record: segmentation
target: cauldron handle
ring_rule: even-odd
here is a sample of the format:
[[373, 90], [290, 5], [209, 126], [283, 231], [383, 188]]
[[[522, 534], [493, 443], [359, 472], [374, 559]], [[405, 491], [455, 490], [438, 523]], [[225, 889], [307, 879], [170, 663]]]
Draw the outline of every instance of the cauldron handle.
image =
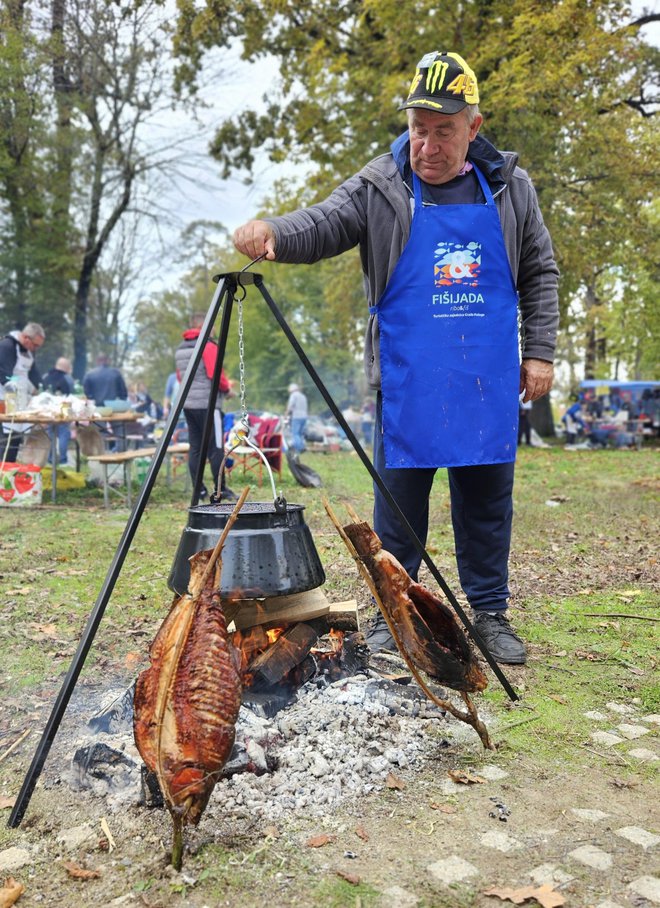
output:
[[[246, 421], [241, 420], [236, 428], [235, 437], [230, 446], [226, 448], [224, 457], [222, 461], [218, 475], [221, 477], [228, 457], [239, 447], [243, 445], [250, 448], [253, 452], [259, 456], [265, 465], [269, 478], [272, 491], [275, 510], [279, 513], [286, 513], [286, 501], [282, 495], [277, 495], [273, 473], [270, 465], [263, 451], [249, 438], [250, 430], [250, 426]], [[215, 491], [219, 501], [221, 490], [219, 489]]]

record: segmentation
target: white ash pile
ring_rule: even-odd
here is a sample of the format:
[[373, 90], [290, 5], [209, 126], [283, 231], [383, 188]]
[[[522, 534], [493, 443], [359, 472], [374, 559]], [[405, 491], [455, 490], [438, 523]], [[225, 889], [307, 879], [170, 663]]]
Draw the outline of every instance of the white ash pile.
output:
[[[307, 688], [303, 697], [273, 719], [252, 718], [252, 725], [261, 723], [261, 732], [246, 734], [245, 715], [242, 709], [237, 728], [237, 742], [246, 739], [261, 775], [231, 774], [218, 783], [208, 810], [212, 813], [215, 805], [238, 816], [261, 816], [274, 820], [290, 809], [304, 809], [309, 812], [321, 811], [345, 798], [367, 793], [384, 785], [388, 772], [410, 767], [439, 743], [426, 734], [429, 724], [443, 723], [443, 734], [446, 727], [442, 712], [427, 700], [417, 687], [405, 687], [377, 678], [355, 677], [333, 683], [324, 689]], [[276, 768], [266, 775], [268, 761], [276, 761]]]
[[[274, 820], [290, 809], [323, 810], [345, 798], [368, 793], [384, 786], [388, 774], [413, 766], [439, 748], [438, 734], [428, 735], [429, 730], [441, 728], [441, 738], [462, 735], [461, 723], [445, 721], [444, 714], [413, 684], [404, 685], [376, 676], [357, 675], [320, 687], [310, 683], [301, 688], [295, 701], [272, 718], [256, 715], [253, 711], [242, 706], [236, 728], [236, 743], [206, 812], [221, 808], [224, 818], [229, 810], [236, 816], [257, 816]], [[70, 768], [54, 780], [49, 772], [44, 784], [56, 784], [62, 781], [78, 791], [86, 790], [105, 799], [108, 810], [118, 810], [132, 803], [159, 807], [158, 793], [145, 775], [132, 735], [132, 688], [114, 697], [114, 702], [85, 727], [76, 729], [71, 761], [72, 736], [67, 735]]]

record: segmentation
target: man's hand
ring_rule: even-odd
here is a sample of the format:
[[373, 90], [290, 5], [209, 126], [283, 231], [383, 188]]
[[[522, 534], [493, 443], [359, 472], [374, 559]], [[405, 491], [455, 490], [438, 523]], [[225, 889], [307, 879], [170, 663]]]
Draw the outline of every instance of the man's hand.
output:
[[234, 231], [233, 242], [237, 250], [251, 259], [257, 258], [265, 253], [268, 260], [275, 260], [275, 236], [271, 225], [261, 220], [251, 220]]
[[524, 402], [536, 400], [548, 393], [552, 386], [553, 381], [554, 369], [553, 364], [543, 360], [533, 359], [523, 359], [521, 366], [520, 386], [519, 388], [520, 392], [525, 391]]

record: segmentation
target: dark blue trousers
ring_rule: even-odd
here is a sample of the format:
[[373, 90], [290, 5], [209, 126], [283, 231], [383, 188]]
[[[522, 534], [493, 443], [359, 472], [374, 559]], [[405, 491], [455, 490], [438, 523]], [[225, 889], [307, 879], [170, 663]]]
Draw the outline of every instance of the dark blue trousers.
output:
[[[448, 468], [448, 475], [456, 558], [461, 585], [472, 609], [493, 611], [506, 608], [509, 595], [508, 580], [508, 566], [513, 510], [512, 496], [514, 475], [514, 462], [502, 464]], [[425, 547], [428, 538], [429, 498], [436, 469], [388, 469], [385, 465], [382, 431], [382, 418], [379, 394], [374, 437], [374, 467]], [[417, 579], [421, 558], [398, 519], [374, 483], [374, 528], [384, 547], [398, 559], [413, 579]]]

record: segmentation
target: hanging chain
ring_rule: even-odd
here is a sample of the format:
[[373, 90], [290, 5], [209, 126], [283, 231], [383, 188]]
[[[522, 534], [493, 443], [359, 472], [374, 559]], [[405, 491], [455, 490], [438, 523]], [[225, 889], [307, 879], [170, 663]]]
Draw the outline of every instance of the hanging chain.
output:
[[[245, 438], [249, 438], [250, 432], [250, 427], [246, 402], [245, 370], [244, 341], [243, 302], [246, 296], [246, 289], [240, 282], [240, 277], [238, 283], [242, 291], [242, 297], [238, 297], [234, 296], [234, 300], [237, 304], [238, 308], [238, 340], [239, 362], [239, 383], [241, 414], [240, 422], [242, 425], [241, 432]], [[246, 272], [252, 265], [266, 257], [266, 253], [263, 253], [245, 266], [240, 273]]]
[[244, 342], [243, 300], [242, 298], [236, 300], [238, 308], [238, 341], [239, 363], [239, 383], [241, 416], [241, 421], [249, 431], [249, 423], [247, 411], [246, 400], [245, 371]]

